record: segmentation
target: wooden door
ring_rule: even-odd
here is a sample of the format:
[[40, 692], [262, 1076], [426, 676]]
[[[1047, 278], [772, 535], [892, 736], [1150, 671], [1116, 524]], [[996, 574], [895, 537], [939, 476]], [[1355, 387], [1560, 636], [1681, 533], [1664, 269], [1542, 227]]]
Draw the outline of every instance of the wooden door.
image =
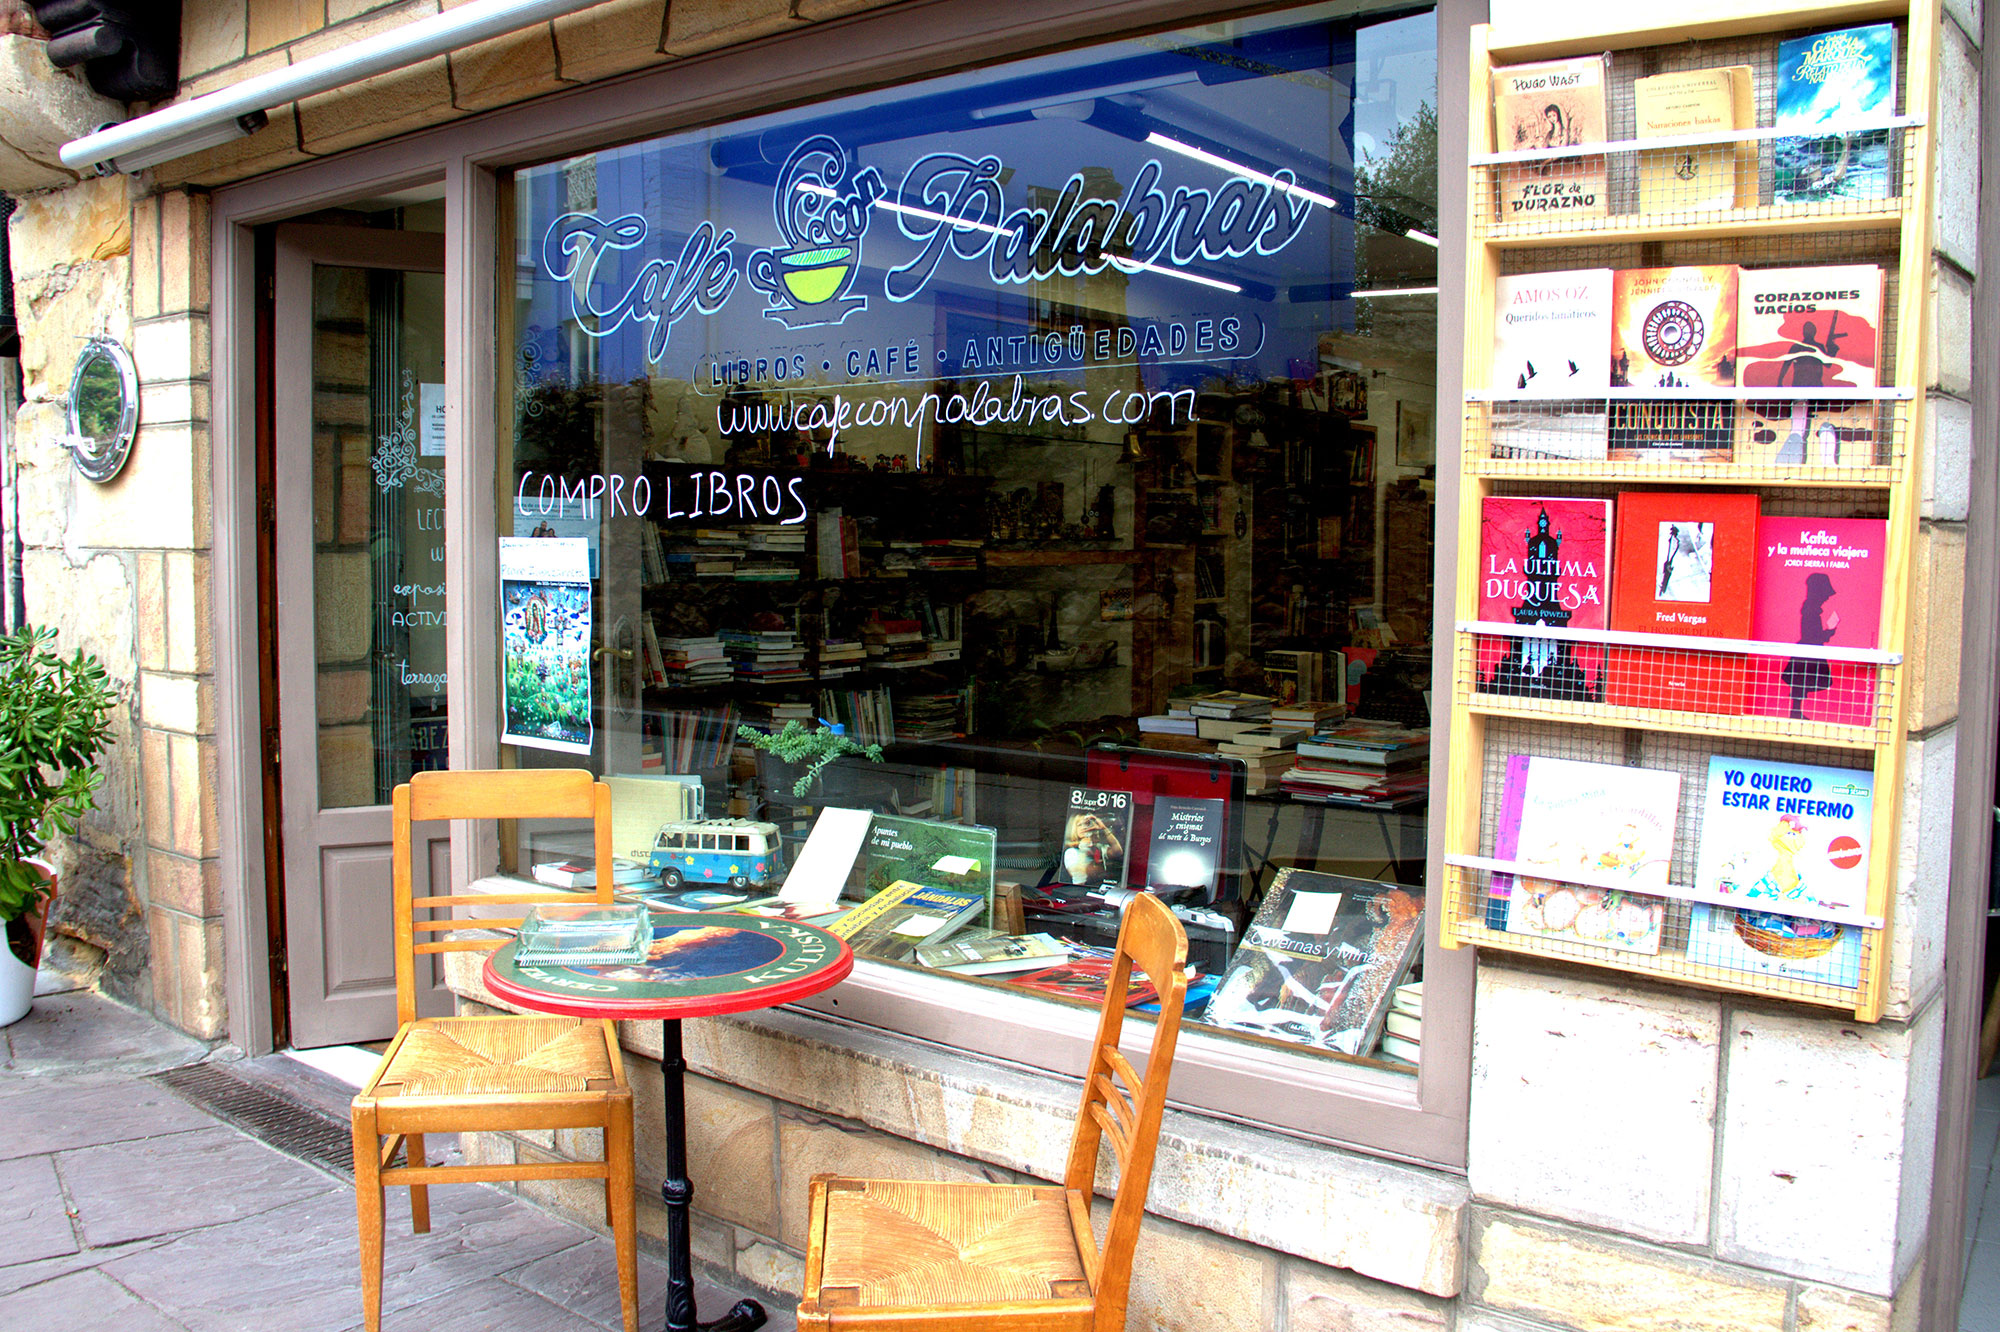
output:
[[[279, 228], [274, 278], [275, 364], [274, 564], [277, 577], [278, 750], [290, 1029], [298, 1048], [382, 1039], [395, 1031], [389, 794], [414, 771], [445, 766], [444, 297], [442, 236], [356, 227], [295, 226]], [[448, 882], [447, 828], [419, 826], [415, 848], [417, 892]], [[448, 1012], [451, 1004], [432, 969], [419, 977], [421, 1011]]]

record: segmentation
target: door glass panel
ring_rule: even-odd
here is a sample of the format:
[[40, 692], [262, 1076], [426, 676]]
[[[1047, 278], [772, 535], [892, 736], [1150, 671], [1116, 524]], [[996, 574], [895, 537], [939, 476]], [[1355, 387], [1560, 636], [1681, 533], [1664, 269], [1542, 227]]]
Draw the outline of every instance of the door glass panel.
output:
[[322, 809], [388, 804], [392, 790], [413, 772], [445, 767], [444, 363], [443, 278], [438, 274], [318, 265], [313, 280], [314, 613], [318, 768]]

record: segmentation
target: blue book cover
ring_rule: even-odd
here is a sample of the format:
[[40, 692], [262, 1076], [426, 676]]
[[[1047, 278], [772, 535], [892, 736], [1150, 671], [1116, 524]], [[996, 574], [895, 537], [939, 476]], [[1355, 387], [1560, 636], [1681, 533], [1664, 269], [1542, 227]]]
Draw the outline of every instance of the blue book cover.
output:
[[1886, 119], [1894, 114], [1896, 93], [1896, 39], [1893, 25], [1886, 23], [1810, 35], [1780, 42], [1775, 85], [1775, 128], [1805, 132], [1799, 137], [1781, 137], [1776, 141], [1773, 203], [1813, 202], [1847, 198], [1883, 198], [1893, 194], [1890, 157], [1895, 132], [1888, 130], [1858, 133], [1822, 132], [1860, 121]]
[[1686, 953], [1689, 962], [1846, 988], [1858, 986], [1860, 966], [1860, 930], [1857, 926], [1698, 903], [1693, 910]]

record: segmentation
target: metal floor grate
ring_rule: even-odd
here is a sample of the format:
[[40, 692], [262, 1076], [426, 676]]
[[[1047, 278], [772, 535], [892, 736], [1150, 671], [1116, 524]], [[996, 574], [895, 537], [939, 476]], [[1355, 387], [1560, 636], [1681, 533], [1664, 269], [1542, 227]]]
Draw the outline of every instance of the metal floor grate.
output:
[[235, 1075], [225, 1065], [197, 1064], [164, 1071], [152, 1076], [198, 1108], [234, 1126], [281, 1152], [351, 1177], [353, 1172], [351, 1129], [348, 1124], [278, 1096]]

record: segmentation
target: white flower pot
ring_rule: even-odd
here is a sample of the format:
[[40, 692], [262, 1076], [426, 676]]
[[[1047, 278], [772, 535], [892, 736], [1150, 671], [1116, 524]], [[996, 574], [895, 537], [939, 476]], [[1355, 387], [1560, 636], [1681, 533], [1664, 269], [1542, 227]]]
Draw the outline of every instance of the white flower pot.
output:
[[19, 961], [4, 942], [0, 940], [0, 1027], [8, 1026], [26, 1016], [32, 1004], [36, 979], [36, 969]]

